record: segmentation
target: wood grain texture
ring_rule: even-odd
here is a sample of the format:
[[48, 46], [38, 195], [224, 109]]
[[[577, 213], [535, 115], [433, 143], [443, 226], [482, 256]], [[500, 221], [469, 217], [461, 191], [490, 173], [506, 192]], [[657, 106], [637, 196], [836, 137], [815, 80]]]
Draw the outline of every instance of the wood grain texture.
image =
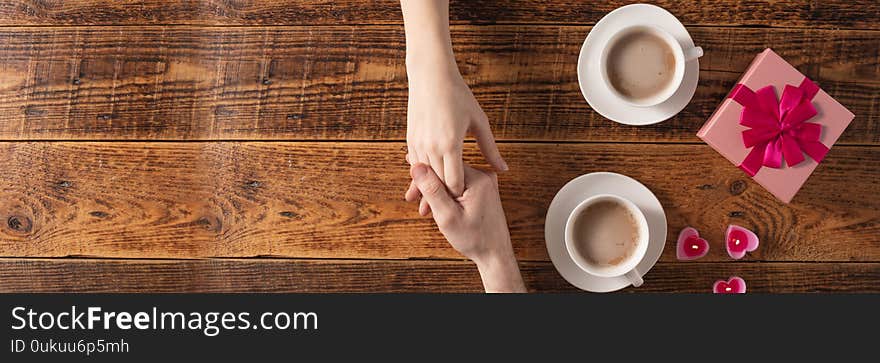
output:
[[[0, 142], [0, 186], [0, 256], [166, 258], [275, 256], [321, 258], [460, 258], [441, 236], [431, 220], [418, 215], [415, 206], [402, 201], [409, 179], [403, 143], [307, 142], [165, 142], [157, 143], [93, 142]], [[662, 261], [674, 261], [674, 235], [687, 224], [698, 229], [713, 245], [705, 261], [729, 261], [721, 244], [724, 228], [731, 222], [754, 230], [763, 241], [760, 248], [745, 260], [766, 261], [880, 261], [880, 177], [880, 147], [835, 146], [789, 206], [781, 203], [706, 145], [642, 144], [573, 144], [503, 143], [500, 148], [512, 170], [500, 176], [501, 192], [517, 256], [522, 260], [548, 260], [543, 231], [545, 213], [555, 193], [572, 178], [593, 171], [611, 171], [633, 176], [655, 192], [668, 215], [669, 234]], [[475, 146], [467, 143], [465, 160], [481, 165]]]
[[[347, 24], [395, 24], [402, 22], [398, 0], [365, 1], [361, 0], [324, 1], [306, 0], [261, 1], [257, 0], [220, 1], [172, 0], [11, 0], [0, 3], [0, 25], [24, 25], [101, 24], [105, 25], [144, 24], [258, 25]], [[871, 0], [836, 0], [814, 1], [805, 0], [771, 1], [704, 0], [692, 1], [658, 0], [651, 2], [669, 10], [686, 24], [713, 25], [739, 25], [877, 29], [880, 18], [880, 5]], [[528, 0], [466, 1], [451, 1], [450, 17], [453, 22], [482, 23], [545, 23], [592, 24], [610, 11], [633, 2], [620, 0], [595, 2]]]
[[[0, 139], [73, 139], [232, 140], [247, 139], [400, 140], [404, 138], [407, 92], [402, 28], [383, 26], [331, 26], [323, 27], [202, 28], [188, 27], [80, 27], [0, 28]], [[646, 142], [699, 142], [695, 135], [757, 53], [770, 46], [857, 115], [839, 142], [843, 144], [880, 144], [880, 39], [874, 31], [692, 27], [693, 38], [707, 51], [701, 62], [701, 81], [693, 101], [675, 118], [654, 126], [629, 127], [610, 122], [591, 110], [580, 93], [575, 72], [580, 46], [590, 26], [454, 26], [453, 37], [460, 69], [492, 122], [496, 137], [503, 140], [572, 140]]]
[[[233, 260], [102, 260], [80, 259], [35, 260], [29, 259], [0, 259], [0, 292], [84, 292], [95, 293], [150, 292], [155, 293], [192, 292], [253, 292], [268, 293], [303, 292], [482, 292], [482, 285], [475, 265], [465, 261], [443, 261], [299, 260], [257, 259]], [[710, 293], [713, 282], [735, 274], [744, 278], [750, 293], [880, 293], [880, 263], [758, 263], [726, 262], [708, 263], [660, 262], [645, 277], [645, 284], [638, 288], [626, 288], [623, 292]], [[580, 291], [567, 283], [548, 262], [528, 262], [519, 264], [529, 292], [574, 292]]]

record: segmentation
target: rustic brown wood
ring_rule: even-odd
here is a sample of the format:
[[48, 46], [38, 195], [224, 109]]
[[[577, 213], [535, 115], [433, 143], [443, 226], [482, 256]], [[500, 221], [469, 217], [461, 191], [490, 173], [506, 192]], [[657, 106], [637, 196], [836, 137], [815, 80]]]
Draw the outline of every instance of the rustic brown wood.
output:
[[[0, 28], [0, 139], [149, 139], [153, 140], [244, 139], [401, 140], [405, 135], [406, 81], [402, 27], [352, 26], [250, 28], [134, 27]], [[770, 46], [858, 115], [839, 142], [843, 144], [880, 144], [880, 39], [874, 31], [692, 27], [693, 38], [707, 51], [701, 62], [701, 84], [691, 104], [676, 118], [655, 126], [627, 127], [613, 123], [592, 112], [579, 91], [575, 71], [580, 44], [591, 28], [582, 26], [456, 26], [453, 35], [460, 67], [491, 121], [499, 140], [573, 140], [646, 142], [700, 142], [694, 135], [757, 53]]]
[[[264, 292], [277, 293], [296, 292], [481, 292], [483, 286], [473, 263], [463, 261], [347, 260], [280, 260], [276, 259], [214, 260], [104, 260], [78, 259], [38, 260], [30, 259], [0, 259], [0, 292]], [[713, 282], [735, 274], [745, 278], [749, 292], [766, 293], [876, 293], [880, 292], [880, 263], [759, 263], [725, 262], [707, 263], [661, 262], [646, 275], [644, 285], [639, 288], [626, 288], [624, 292], [710, 293]], [[564, 280], [549, 262], [526, 262], [520, 264], [523, 277], [529, 290], [533, 292], [570, 292], [579, 291]]]
[[[398, 24], [401, 20], [398, 0], [364, 1], [360, 0], [326, 1], [304, 1], [300, 0], [270, 1], [249, 0], [243, 1], [145, 0], [91, 0], [41, 1], [13, 0], [0, 3], [0, 25], [23, 25], [102, 24], [106, 25], [139, 24], [266, 25], [327, 24]], [[714, 0], [692, 1], [659, 0], [651, 2], [669, 10], [687, 24], [714, 25], [740, 25], [877, 29], [880, 18], [880, 6], [873, 0], [777, 1], [758, 1]], [[558, 23], [577, 24], [594, 23], [608, 12], [632, 1], [561, 1], [529, 0], [473, 1], [451, 1], [450, 15], [453, 22], [493, 23]]]
[[[239, 257], [270, 256], [325, 258], [460, 258], [441, 236], [430, 219], [418, 216], [415, 206], [402, 201], [409, 179], [402, 142], [377, 143], [287, 142], [138, 142], [0, 142], [0, 222], [0, 256], [89, 256], [139, 258]], [[706, 145], [647, 144], [582, 144], [504, 143], [500, 148], [512, 170], [501, 176], [501, 191], [517, 255], [522, 260], [547, 260], [543, 227], [546, 210], [555, 193], [572, 178], [593, 171], [613, 171], [633, 176], [653, 190], [665, 207], [670, 229], [663, 261], [674, 261], [674, 236], [686, 225], [695, 226], [713, 245], [705, 261], [729, 261], [721, 243], [726, 225], [733, 222], [754, 230], [762, 239], [761, 247], [745, 259], [764, 261], [880, 261], [880, 177], [880, 147], [835, 146], [790, 205], [782, 204]], [[470, 142], [466, 149], [466, 160], [478, 163], [482, 158]]]

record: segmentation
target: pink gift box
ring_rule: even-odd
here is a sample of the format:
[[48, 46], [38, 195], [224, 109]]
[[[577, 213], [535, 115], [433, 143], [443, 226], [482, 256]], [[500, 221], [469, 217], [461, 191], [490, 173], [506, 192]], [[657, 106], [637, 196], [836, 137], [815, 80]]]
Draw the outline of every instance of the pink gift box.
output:
[[758, 183], [783, 202], [788, 204], [821, 161], [827, 151], [837, 140], [855, 116], [850, 111], [818, 87], [768, 47], [755, 58], [729, 96], [721, 104], [697, 134], [705, 142], [752, 177]]

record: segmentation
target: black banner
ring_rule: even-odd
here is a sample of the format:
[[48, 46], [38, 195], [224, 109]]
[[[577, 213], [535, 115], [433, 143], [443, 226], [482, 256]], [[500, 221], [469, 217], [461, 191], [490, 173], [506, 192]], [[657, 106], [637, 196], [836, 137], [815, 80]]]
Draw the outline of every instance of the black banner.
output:
[[610, 294], [510, 295], [475, 295], [304, 294], [288, 295], [244, 294], [0, 294], [4, 335], [3, 362], [51, 361], [131, 361], [192, 358], [201, 361], [230, 361], [287, 357], [284, 362], [310, 358], [332, 359], [341, 357], [408, 358], [471, 357], [473, 353], [489, 357], [556, 356], [588, 357], [598, 354], [687, 356], [696, 352], [736, 354], [768, 349], [795, 355], [840, 347], [839, 354], [847, 355], [874, 345], [880, 296], [874, 295], [639, 295]]

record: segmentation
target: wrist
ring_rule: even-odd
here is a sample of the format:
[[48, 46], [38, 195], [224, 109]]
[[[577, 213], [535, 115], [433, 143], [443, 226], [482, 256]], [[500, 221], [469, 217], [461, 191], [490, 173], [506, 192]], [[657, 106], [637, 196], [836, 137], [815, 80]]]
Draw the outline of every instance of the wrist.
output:
[[509, 241], [504, 244], [505, 248], [487, 252], [471, 259], [476, 264], [482, 280], [486, 292], [502, 293], [507, 292], [520, 293], [526, 291], [512, 247]]
[[406, 64], [407, 75], [410, 80], [418, 79], [461, 76], [451, 48], [447, 49], [434, 49], [438, 47], [426, 46], [421, 46], [411, 47], [407, 45]]
[[436, 74], [439, 70], [446, 70], [453, 66], [456, 70], [449, 27], [448, 1], [401, 1], [404, 18], [404, 28], [406, 40], [406, 59], [407, 71], [410, 77], [423, 72], [428, 72]]

